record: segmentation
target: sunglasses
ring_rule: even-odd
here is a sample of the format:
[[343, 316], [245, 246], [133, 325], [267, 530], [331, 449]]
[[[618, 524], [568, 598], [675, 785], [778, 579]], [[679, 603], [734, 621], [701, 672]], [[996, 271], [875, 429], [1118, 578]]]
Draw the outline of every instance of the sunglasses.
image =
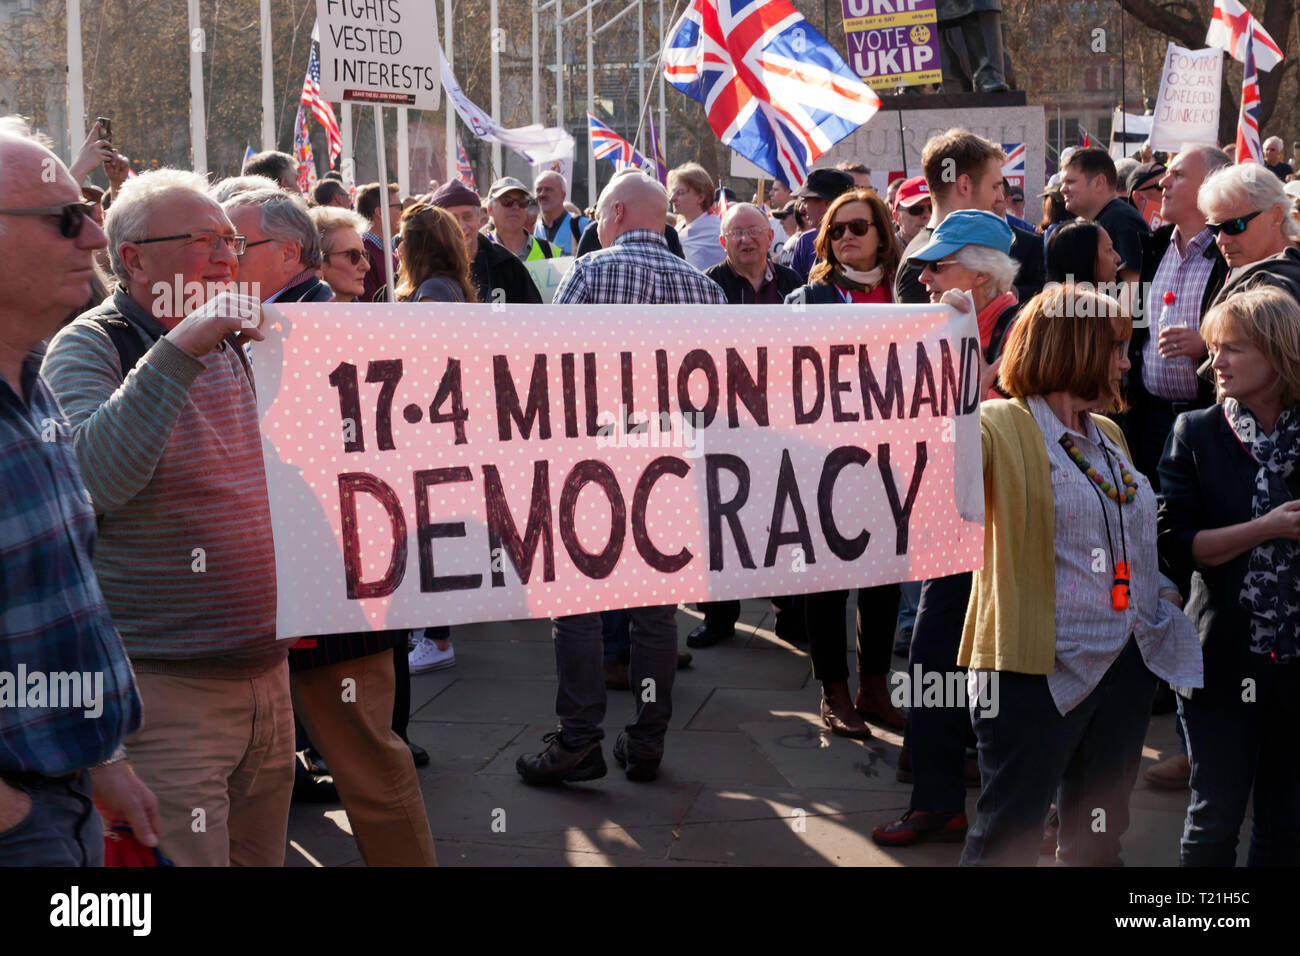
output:
[[1251, 221], [1265, 210], [1256, 210], [1255, 212], [1217, 224], [1206, 222], [1206, 228], [1215, 236], [1222, 232], [1230, 236], [1238, 235], [1244, 232]]
[[865, 236], [873, 227], [872, 223], [865, 219], [855, 219], [848, 222], [841, 222], [831, 225], [827, 230], [830, 241], [838, 241], [843, 237], [846, 230], [851, 231], [854, 236], [859, 237]]
[[333, 256], [346, 256], [351, 264], [355, 267], [360, 264], [362, 260], [366, 258], [365, 251], [353, 248], [353, 249], [341, 250], [334, 252], [324, 254], [323, 258], [327, 259]]
[[903, 211], [918, 218], [923, 216], [927, 218], [931, 215], [932, 211], [931, 206], [927, 204], [923, 205], [918, 204], [911, 207], [903, 207]]
[[60, 235], [68, 239], [75, 239], [79, 236], [85, 221], [92, 218], [95, 204], [87, 201], [78, 200], [52, 206], [5, 209], [0, 209], [0, 214], [24, 216], [46, 216], [58, 218]]
[[501, 206], [508, 208], [515, 208], [524, 209], [529, 205], [529, 200], [518, 198], [500, 198], [496, 200]]

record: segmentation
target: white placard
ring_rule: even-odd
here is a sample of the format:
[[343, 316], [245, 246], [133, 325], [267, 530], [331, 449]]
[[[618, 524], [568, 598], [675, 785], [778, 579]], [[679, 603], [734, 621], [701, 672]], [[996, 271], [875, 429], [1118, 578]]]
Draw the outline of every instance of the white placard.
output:
[[552, 303], [556, 291], [574, 260], [574, 256], [560, 256], [555, 258], [531, 260], [524, 263], [539, 291], [545, 304]]
[[430, 110], [439, 108], [441, 83], [436, 5], [428, 0], [317, 0], [321, 92], [330, 102], [356, 102]]
[[1150, 141], [1153, 150], [1178, 151], [1185, 145], [1217, 145], [1221, 100], [1221, 81], [1223, 54], [1219, 49], [1188, 50], [1169, 42], [1153, 119]]

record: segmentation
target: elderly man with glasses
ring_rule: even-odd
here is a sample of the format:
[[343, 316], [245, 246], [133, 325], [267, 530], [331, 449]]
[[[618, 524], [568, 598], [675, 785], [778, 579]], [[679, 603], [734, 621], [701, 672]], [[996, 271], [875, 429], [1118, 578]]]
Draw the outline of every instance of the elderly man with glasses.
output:
[[85, 487], [101, 521], [93, 567], [129, 656], [144, 707], [144, 723], [124, 741], [133, 767], [159, 801], [161, 851], [183, 866], [283, 865], [293, 773], [293, 728], [285, 643], [275, 640], [276, 576], [261, 440], [251, 371], [236, 333], [258, 340], [255, 300], [217, 293], [238, 277], [244, 242], [199, 175], [167, 168], [144, 174], [125, 184], [105, 220], [116, 287], [112, 296], [57, 334], [42, 369], [68, 420]]
[[237, 193], [224, 203], [222, 208], [245, 239], [245, 247], [239, 258], [240, 288], [265, 303], [280, 302], [325, 302], [333, 299], [332, 289], [317, 275], [322, 263], [319, 236], [303, 199], [273, 187]]

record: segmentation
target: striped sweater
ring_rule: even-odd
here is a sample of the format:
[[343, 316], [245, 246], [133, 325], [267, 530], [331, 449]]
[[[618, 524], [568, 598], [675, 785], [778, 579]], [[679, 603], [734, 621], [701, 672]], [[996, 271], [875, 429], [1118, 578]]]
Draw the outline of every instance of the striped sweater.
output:
[[[134, 667], [138, 672], [166, 672], [195, 676], [236, 678], [256, 675], [284, 660], [288, 648], [275, 640], [276, 582], [270, 519], [255, 398], [251, 380], [233, 347], [223, 344], [200, 361], [166, 339], [163, 327], [121, 290], [62, 330], [49, 345], [42, 371], [72, 427], [77, 458], [96, 513], [105, 515], [93, 561], [99, 582]], [[152, 346], [123, 382], [117, 349], [93, 315], [123, 319]]]

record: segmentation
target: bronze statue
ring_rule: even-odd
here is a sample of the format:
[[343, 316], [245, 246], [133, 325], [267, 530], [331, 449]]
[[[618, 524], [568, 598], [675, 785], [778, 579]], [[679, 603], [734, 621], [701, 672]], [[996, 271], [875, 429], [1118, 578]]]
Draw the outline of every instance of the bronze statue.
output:
[[1010, 65], [1006, 60], [1000, 18], [1001, 0], [937, 0], [937, 13], [943, 74], [946, 88], [954, 81], [961, 90], [979, 92], [1007, 92], [1010, 88], [1005, 77]]

